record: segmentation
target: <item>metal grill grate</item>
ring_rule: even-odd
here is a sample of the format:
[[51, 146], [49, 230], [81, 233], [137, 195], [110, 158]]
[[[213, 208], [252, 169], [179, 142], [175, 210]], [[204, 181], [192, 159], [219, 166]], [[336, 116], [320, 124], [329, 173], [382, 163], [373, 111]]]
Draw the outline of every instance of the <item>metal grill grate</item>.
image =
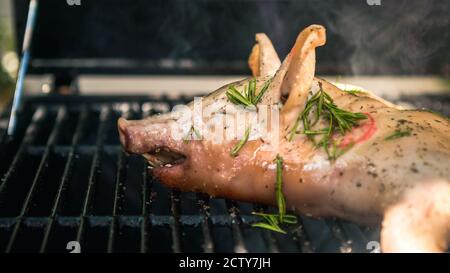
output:
[[[202, 194], [178, 192], [165, 187], [148, 174], [146, 164], [142, 157], [124, 154], [119, 144], [116, 123], [118, 117], [139, 118], [168, 110], [176, 104], [187, 102], [186, 97], [173, 100], [166, 97], [156, 99], [145, 97], [63, 97], [29, 98], [22, 110], [15, 138], [9, 140], [0, 128], [0, 252], [67, 252], [66, 246], [69, 241], [80, 241], [82, 252], [351, 252], [366, 252], [367, 241], [379, 240], [379, 229], [362, 228], [348, 222], [332, 219], [315, 219], [301, 215], [299, 226], [292, 227], [288, 235], [281, 235], [250, 227], [257, 219], [250, 215], [252, 210], [270, 209], [260, 205], [210, 197]], [[427, 107], [450, 116], [450, 97], [406, 97], [402, 99], [422, 107]], [[8, 113], [0, 115], [0, 124], [5, 124]]]

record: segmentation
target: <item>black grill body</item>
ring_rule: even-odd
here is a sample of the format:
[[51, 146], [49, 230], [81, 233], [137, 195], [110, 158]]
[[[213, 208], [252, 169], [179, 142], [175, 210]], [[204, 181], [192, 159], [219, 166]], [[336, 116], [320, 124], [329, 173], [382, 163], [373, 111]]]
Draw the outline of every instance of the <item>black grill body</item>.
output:
[[[51, 95], [44, 97], [32, 97], [27, 99], [21, 111], [16, 133], [13, 138], [7, 137], [4, 129], [0, 131], [0, 252], [70, 252], [68, 242], [75, 241], [80, 242], [81, 252], [368, 252], [367, 245], [368, 241], [379, 241], [379, 227], [360, 227], [344, 221], [333, 219], [316, 219], [300, 214], [298, 225], [290, 227], [287, 236], [251, 227], [257, 219], [250, 215], [252, 211], [274, 209], [260, 205], [215, 198], [195, 193], [183, 193], [167, 188], [149, 174], [146, 162], [139, 156], [124, 154], [119, 143], [116, 122], [120, 116], [136, 119], [170, 110], [174, 105], [188, 102], [188, 98], [170, 99], [166, 97], [125, 97], [63, 96]], [[403, 97], [402, 99], [419, 107], [426, 107], [450, 116], [450, 97], [442, 96]], [[10, 113], [6, 112], [1, 115], [1, 124], [5, 124]]]

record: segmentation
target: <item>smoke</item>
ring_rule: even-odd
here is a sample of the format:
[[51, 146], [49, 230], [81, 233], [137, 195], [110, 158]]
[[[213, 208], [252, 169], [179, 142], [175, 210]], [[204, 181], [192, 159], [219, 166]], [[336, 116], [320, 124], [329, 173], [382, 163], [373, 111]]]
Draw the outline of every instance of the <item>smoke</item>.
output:
[[450, 0], [381, 0], [381, 6], [369, 5], [367, 0], [162, 0], [147, 1], [99, 0], [95, 1], [84, 1], [80, 7], [70, 9], [64, 1], [41, 1], [41, 12], [33, 46], [34, 57], [54, 59], [61, 58], [119, 58], [128, 59], [142, 67], [153, 67], [154, 60], [166, 71], [177, 69], [199, 73], [248, 73], [246, 61], [254, 42], [254, 33], [265, 32], [271, 39], [281, 59], [289, 52], [299, 31], [311, 24], [323, 24], [327, 29], [327, 45], [318, 49], [317, 71], [322, 74], [392, 74], [441, 73], [447, 68], [450, 75]]
[[365, 0], [359, 2], [353, 1], [340, 1], [336, 9], [330, 10], [322, 0], [316, 7], [317, 12], [324, 20], [329, 32], [342, 39], [349, 49], [350, 53], [344, 51], [337, 55], [337, 61], [347, 63], [354, 75], [369, 74], [421, 73], [427, 71], [439, 71], [443, 67], [429, 67], [437, 64], [450, 63], [450, 54], [444, 50], [439, 51], [442, 56], [436, 56], [437, 51], [450, 42], [450, 1], [392, 0], [382, 0], [380, 6], [368, 6]]

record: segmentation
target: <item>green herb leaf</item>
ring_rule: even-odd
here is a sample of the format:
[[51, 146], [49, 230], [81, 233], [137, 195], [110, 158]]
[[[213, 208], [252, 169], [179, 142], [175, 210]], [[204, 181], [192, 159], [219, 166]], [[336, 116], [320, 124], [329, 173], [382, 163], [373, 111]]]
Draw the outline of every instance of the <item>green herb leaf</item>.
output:
[[267, 80], [269, 81], [266, 81], [260, 91], [256, 97], [253, 102], [254, 102], [255, 105], [258, 104], [264, 95], [266, 91], [267, 91], [269, 86], [271, 82], [271, 80]]
[[[288, 139], [292, 141], [295, 135], [299, 133], [298, 128], [301, 122], [303, 123], [303, 134], [307, 135], [309, 139], [315, 143], [317, 147], [323, 147], [327, 154], [330, 160], [334, 160], [340, 155], [349, 149], [339, 150], [336, 144], [332, 139], [333, 134], [337, 132], [343, 135], [347, 132], [351, 131], [353, 127], [358, 125], [360, 120], [367, 119], [366, 115], [362, 113], [354, 113], [338, 107], [334, 102], [330, 95], [324, 91], [321, 84], [319, 83], [320, 88], [307, 102], [304, 109], [300, 114], [296, 120], [293, 127], [290, 132]], [[327, 128], [315, 130], [311, 128], [316, 125], [321, 118], [327, 120], [329, 124]], [[323, 135], [322, 139], [316, 144], [315, 139], [317, 135]], [[312, 112], [315, 111], [314, 120], [310, 118]]]
[[403, 137], [410, 136], [412, 131], [411, 129], [407, 129], [402, 131], [401, 130], [397, 130], [393, 133], [385, 138], [385, 140], [390, 140], [397, 139]]
[[262, 217], [265, 222], [261, 222], [251, 225], [254, 227], [258, 227], [263, 228], [282, 233], [287, 233], [279, 226], [282, 224], [297, 224], [297, 216], [293, 215], [286, 214], [286, 205], [284, 196], [282, 190], [282, 168], [283, 160], [281, 156], [277, 155], [276, 160], [276, 177], [275, 194], [277, 202], [278, 208], [278, 214], [263, 213], [259, 213], [253, 212], [253, 214], [257, 216]]
[[254, 212], [252, 214], [263, 218], [266, 222], [259, 222], [252, 225], [252, 227], [257, 227], [262, 228], [281, 233], [286, 234], [286, 232], [279, 226], [282, 224], [297, 224], [298, 221], [296, 216], [287, 214], [285, 215], [283, 220], [280, 220], [279, 214], [260, 213]]
[[250, 134], [251, 128], [252, 127], [248, 127], [245, 132], [244, 135], [244, 136], [239, 142], [231, 151], [231, 156], [235, 157], [237, 156], [239, 152], [248, 140]]
[[347, 93], [352, 94], [350, 95], [357, 96], [359, 94], [363, 94], [366, 92], [357, 89], [353, 89], [351, 90], [342, 90], [345, 91]]
[[250, 106], [253, 104], [246, 98], [248, 97], [243, 96], [233, 85], [231, 86], [230, 86], [226, 93], [226, 95], [230, 101], [234, 103], [235, 104], [240, 104], [246, 106]]
[[252, 106], [256, 106], [260, 101], [267, 90], [270, 84], [271, 80], [266, 81], [261, 89], [257, 95], [256, 92], [256, 84], [257, 82], [255, 78], [249, 81], [247, 86], [246, 84], [242, 93], [238, 91], [234, 85], [229, 86], [226, 95], [231, 102], [237, 105], [242, 105], [246, 107]]
[[281, 156], [277, 155], [276, 160], [276, 182], [275, 191], [278, 208], [279, 212], [279, 216], [280, 222], [283, 222], [284, 217], [286, 213], [286, 208], [285, 199], [282, 190], [282, 168], [283, 160]]
[[257, 227], [266, 229], [281, 233], [286, 234], [286, 232], [277, 225], [270, 224], [262, 222], [260, 222], [258, 223], [252, 224], [252, 227]]
[[[272, 219], [279, 220], [279, 214], [275, 214], [258, 212], [252, 212], [252, 214], [258, 216], [262, 217], [266, 219]], [[284, 218], [282, 223], [292, 224], [296, 224], [298, 222], [297, 220], [297, 216], [290, 214], [286, 214], [285, 213]]]
[[326, 129], [323, 129], [319, 130], [305, 130], [304, 129], [303, 134], [308, 135], [316, 135], [327, 134], [328, 132], [328, 130]]

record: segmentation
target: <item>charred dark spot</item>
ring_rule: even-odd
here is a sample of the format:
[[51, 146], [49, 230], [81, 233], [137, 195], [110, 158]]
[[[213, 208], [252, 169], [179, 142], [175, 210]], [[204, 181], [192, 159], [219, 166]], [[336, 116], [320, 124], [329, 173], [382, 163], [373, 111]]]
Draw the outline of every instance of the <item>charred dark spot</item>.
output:
[[402, 125], [408, 122], [408, 121], [404, 119], [400, 119], [399, 118], [398, 123]]
[[397, 157], [403, 157], [403, 153], [402, 155], [401, 151], [397, 150], [394, 150], [394, 155]]
[[369, 171], [366, 173], [374, 178], [377, 178], [378, 176], [379, 175], [375, 172]]
[[358, 188], [362, 186], [361, 182], [357, 182], [356, 184], [356, 188], [357, 186]]

